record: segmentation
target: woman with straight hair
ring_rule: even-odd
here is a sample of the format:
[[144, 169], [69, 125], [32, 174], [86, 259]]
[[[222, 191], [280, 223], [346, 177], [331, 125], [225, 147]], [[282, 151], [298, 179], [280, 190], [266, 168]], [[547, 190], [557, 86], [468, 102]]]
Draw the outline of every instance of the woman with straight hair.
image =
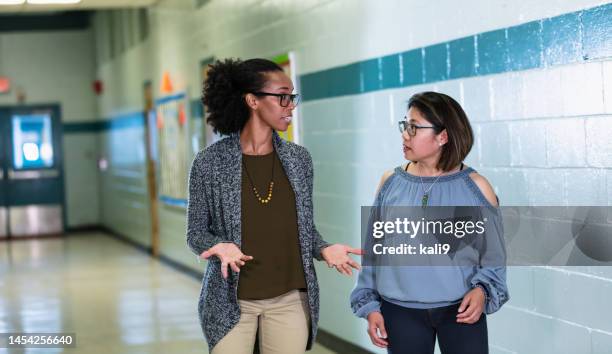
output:
[[252, 354], [257, 332], [261, 354], [283, 354], [302, 353], [311, 348], [316, 335], [319, 312], [319, 292], [313, 259], [322, 260], [342, 273], [350, 276], [360, 265], [349, 257], [349, 253], [360, 254], [361, 250], [338, 244], [331, 245], [324, 241], [315, 227], [313, 219], [313, 166], [311, 156], [305, 148], [280, 138], [276, 131], [286, 131], [292, 119], [292, 112], [299, 101], [299, 95], [293, 93], [293, 83], [278, 65], [266, 59], [235, 60], [229, 59], [211, 64], [203, 90], [203, 102], [209, 114], [207, 121], [219, 134], [230, 135], [197, 153], [190, 170], [187, 230], [187, 243], [192, 252], [209, 261], [203, 280], [198, 309], [202, 328], [212, 354]]
[[[367, 319], [369, 336], [373, 344], [395, 354], [433, 354], [437, 337], [442, 354], [488, 354], [488, 335], [485, 315], [497, 311], [509, 298], [506, 282], [505, 249], [500, 237], [503, 233], [500, 218], [493, 217], [484, 240], [485, 249], [457, 252], [451, 262], [454, 266], [441, 266], [436, 255], [425, 255], [423, 263], [399, 266], [377, 266], [378, 263], [363, 264], [356, 286], [351, 295], [351, 307], [357, 316]], [[498, 201], [494, 191], [487, 179], [463, 163], [473, 144], [473, 132], [465, 112], [455, 100], [445, 94], [433, 92], [421, 92], [409, 99], [407, 116], [399, 122], [404, 158], [409, 162], [383, 174], [373, 208], [398, 206], [417, 207], [413, 210], [431, 210], [438, 206], [464, 206], [498, 216]], [[482, 253], [496, 257], [484, 265], [477, 262]], [[462, 253], [471, 255], [462, 260]], [[364, 246], [367, 255], [370, 250]]]

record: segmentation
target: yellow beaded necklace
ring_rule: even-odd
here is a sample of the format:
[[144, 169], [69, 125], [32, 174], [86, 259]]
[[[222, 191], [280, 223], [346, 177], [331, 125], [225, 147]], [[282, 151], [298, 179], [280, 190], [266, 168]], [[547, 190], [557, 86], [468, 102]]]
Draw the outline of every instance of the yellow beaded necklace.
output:
[[271, 201], [273, 193], [274, 180], [274, 168], [276, 159], [273, 151], [272, 156], [272, 174], [270, 184], [269, 182], [268, 194], [266, 198], [262, 198], [260, 194], [256, 188], [246, 166], [243, 158], [242, 161], [243, 165], [249, 181], [252, 187], [255, 196], [261, 204], [267, 204]]

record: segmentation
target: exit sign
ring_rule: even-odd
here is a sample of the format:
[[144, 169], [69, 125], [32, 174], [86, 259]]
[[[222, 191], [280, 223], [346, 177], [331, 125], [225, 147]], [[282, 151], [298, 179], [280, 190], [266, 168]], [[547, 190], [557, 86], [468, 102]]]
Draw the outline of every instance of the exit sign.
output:
[[0, 76], [0, 94], [7, 93], [10, 91], [10, 80], [9, 78]]

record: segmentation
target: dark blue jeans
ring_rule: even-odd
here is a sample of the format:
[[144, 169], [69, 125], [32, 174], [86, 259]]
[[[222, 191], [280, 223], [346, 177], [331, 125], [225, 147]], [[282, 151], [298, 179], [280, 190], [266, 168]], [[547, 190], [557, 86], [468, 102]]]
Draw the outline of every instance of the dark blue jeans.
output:
[[482, 314], [478, 321], [473, 324], [457, 323], [456, 318], [459, 304], [431, 309], [412, 309], [396, 305], [383, 300], [381, 309], [388, 337], [388, 354], [433, 354], [437, 335], [442, 354], [488, 354], [488, 336], [486, 320], [486, 314]]

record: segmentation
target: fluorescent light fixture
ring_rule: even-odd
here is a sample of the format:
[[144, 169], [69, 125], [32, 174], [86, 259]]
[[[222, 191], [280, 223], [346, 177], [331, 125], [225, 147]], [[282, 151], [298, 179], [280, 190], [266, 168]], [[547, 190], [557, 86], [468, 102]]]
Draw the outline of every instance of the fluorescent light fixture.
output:
[[29, 4], [38, 5], [43, 5], [72, 4], [76, 4], [81, 2], [81, 0], [27, 0], [28, 5]]
[[25, 0], [0, 0], [0, 5], [20, 5], [25, 3]]

